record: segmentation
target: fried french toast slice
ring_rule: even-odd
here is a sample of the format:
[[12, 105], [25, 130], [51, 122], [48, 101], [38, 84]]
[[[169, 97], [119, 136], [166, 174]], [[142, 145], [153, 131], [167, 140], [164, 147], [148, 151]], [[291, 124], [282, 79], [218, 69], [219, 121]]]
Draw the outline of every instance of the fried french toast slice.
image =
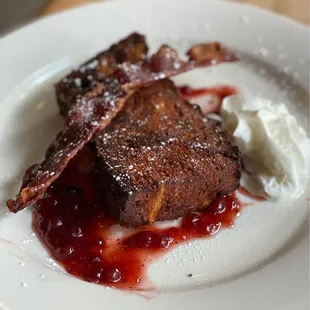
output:
[[191, 105], [182, 98], [171, 80], [162, 80], [150, 86], [142, 88], [128, 99], [119, 113], [94, 141], [97, 158], [97, 164], [103, 188], [102, 193], [105, 197], [111, 212], [118, 220], [121, 225], [128, 226], [139, 226], [161, 220], [175, 219], [192, 212], [206, 208], [217, 196], [229, 194], [239, 187], [241, 160], [238, 148], [233, 145], [229, 136], [215, 122], [204, 117], [199, 107]]

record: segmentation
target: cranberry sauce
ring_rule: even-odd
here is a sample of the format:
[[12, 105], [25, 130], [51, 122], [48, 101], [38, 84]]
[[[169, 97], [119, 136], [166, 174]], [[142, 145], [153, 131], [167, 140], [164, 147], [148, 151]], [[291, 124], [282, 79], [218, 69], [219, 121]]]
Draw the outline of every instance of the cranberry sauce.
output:
[[[41, 239], [48, 249], [53, 258], [57, 261], [71, 274], [90, 282], [102, 284], [122, 289], [141, 289], [147, 280], [146, 271], [148, 264], [154, 259], [176, 245], [191, 239], [208, 237], [214, 235], [223, 227], [229, 227], [233, 225], [236, 217], [240, 214], [240, 203], [234, 194], [219, 198], [212, 203], [206, 211], [185, 216], [178, 227], [160, 229], [152, 225], [133, 230], [121, 238], [115, 237], [111, 230], [115, 224], [118, 230], [122, 230], [109, 214], [102, 197], [98, 178], [94, 168], [94, 160], [92, 152], [86, 147], [72, 160], [59, 178], [48, 190], [43, 198], [38, 201], [38, 206], [34, 213], [34, 227]], [[218, 86], [210, 88], [192, 89], [186, 85], [179, 90], [186, 99], [194, 99], [204, 95], [212, 95], [217, 98], [219, 105], [213, 112], [219, 112], [220, 105], [224, 97], [238, 93], [233, 86]], [[247, 194], [243, 189], [242, 195]]]
[[266, 198], [265, 197], [256, 195], [251, 193], [246, 189], [244, 187], [240, 186], [238, 189], [238, 192], [242, 195], [252, 199], [252, 200], [259, 201], [266, 201]]
[[210, 99], [200, 104], [200, 105], [204, 114], [213, 113], [219, 114], [222, 103], [224, 98], [238, 93], [238, 89], [236, 87], [229, 85], [218, 85], [213, 87], [205, 88], [192, 88], [186, 85], [178, 88], [180, 92], [185, 99], [189, 100], [193, 103], [197, 103], [194, 101], [200, 97], [207, 97]]
[[86, 147], [73, 159], [57, 181], [49, 188], [44, 198], [38, 201], [38, 207], [34, 213], [34, 228], [47, 247], [53, 258], [57, 261], [71, 274], [90, 282], [98, 283], [123, 289], [139, 289], [146, 280], [146, 269], [151, 260], [176, 245], [193, 238], [202, 238], [214, 235], [223, 227], [231, 227], [240, 211], [240, 205], [234, 194], [218, 199], [204, 212], [191, 214], [182, 219], [180, 226], [163, 229], [159, 229], [151, 225], [136, 230], [119, 239], [110, 232], [110, 228], [117, 223], [109, 214], [105, 207], [100, 191], [98, 179], [93, 166], [93, 156], [90, 150]]

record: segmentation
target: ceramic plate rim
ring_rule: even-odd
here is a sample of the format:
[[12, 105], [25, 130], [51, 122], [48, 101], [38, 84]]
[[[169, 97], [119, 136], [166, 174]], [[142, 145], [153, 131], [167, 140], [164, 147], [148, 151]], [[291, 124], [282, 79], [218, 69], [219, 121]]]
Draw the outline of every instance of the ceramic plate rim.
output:
[[[9, 33], [0, 38], [0, 56], [1, 54], [1, 47], [9, 44], [10, 40], [13, 40], [19, 36], [27, 35], [27, 33], [32, 36], [31, 32], [35, 32], [37, 27], [39, 27], [41, 23], [56, 22], [58, 18], [77, 14], [82, 11], [91, 16], [91, 12], [98, 7], [119, 6], [124, 5], [126, 1], [111, 1], [104, 3], [93, 3], [86, 5], [79, 6], [70, 10], [66, 10], [49, 16], [43, 17], [23, 27]], [[309, 36], [309, 28], [306, 26], [288, 18], [286, 16], [278, 15], [261, 8], [257, 8], [250, 5], [246, 5], [224, 1], [208, 0], [205, 8], [210, 3], [214, 5], [230, 6], [241, 9], [245, 8], [250, 11], [252, 15], [260, 14], [274, 20], [278, 24], [286, 23], [290, 24], [290, 27], [294, 27], [296, 32], [302, 33], [302, 36], [307, 35]], [[156, 298], [148, 303], [151, 307], [154, 303], [154, 306], [163, 305], [167, 302], [171, 302], [173, 301], [182, 307], [182, 302], [183, 298], [179, 298], [177, 292], [175, 292], [168, 296], [162, 296], [161, 299], [157, 305]], [[205, 288], [202, 288], [195, 291], [190, 291], [183, 295], [189, 298], [201, 297]], [[5, 310], [5, 305], [11, 310], [20, 310], [11, 308], [6, 304], [6, 300], [3, 300], [3, 306], [1, 302], [1, 289], [0, 292], [0, 310], [2, 305]], [[71, 285], [78, 286], [81, 288], [86, 288], [85, 284], [77, 284], [69, 279], [68, 281]], [[144, 1], [138, 0], [132, 0], [131, 4], [140, 3], [143, 5]], [[301, 301], [294, 301], [301, 305], [305, 305], [307, 301], [302, 299]], [[111, 293], [112, 298], [118, 298], [118, 294]], [[141, 299], [139, 298], [134, 301], [139, 306]], [[126, 296], [129, 298], [126, 294], [122, 298], [124, 299], [124, 303], [126, 303]], [[293, 306], [292, 308], [288, 305], [287, 309], [298, 309]], [[70, 303], [66, 300], [66, 304], [70, 307]], [[230, 289], [234, 290], [233, 286], [229, 285]], [[258, 275], [258, 279], [265, 280]], [[161, 0], [157, 2], [163, 3], [165, 1]], [[176, 0], [169, 1], [178, 3]], [[293, 240], [297, 236], [292, 236]], [[23, 82], [23, 79], [17, 82]], [[305, 246], [302, 240], [302, 246]], [[0, 289], [1, 287], [1, 278], [0, 280]], [[95, 294], [99, 293], [97, 289]], [[143, 302], [142, 309], [145, 305]], [[0, 97], [2, 95], [0, 90]], [[31, 298], [30, 303], [33, 302]], [[0, 79], [1, 77], [1, 71], [0, 73]], [[305, 240], [304, 237], [301, 239]], [[0, 63], [1, 65], [1, 58]]]

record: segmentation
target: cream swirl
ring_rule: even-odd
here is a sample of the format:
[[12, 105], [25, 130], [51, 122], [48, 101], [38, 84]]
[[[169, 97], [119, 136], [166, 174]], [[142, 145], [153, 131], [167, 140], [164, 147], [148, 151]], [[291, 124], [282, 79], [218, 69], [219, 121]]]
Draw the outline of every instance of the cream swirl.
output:
[[248, 173], [243, 173], [242, 183], [245, 183], [249, 190], [259, 194], [265, 193], [276, 199], [300, 196], [305, 190], [308, 179], [309, 171], [309, 167], [308, 163], [310, 151], [310, 143], [303, 128], [298, 125], [295, 117], [291, 115], [283, 103], [276, 103], [266, 99], [258, 97], [243, 97], [239, 95], [226, 98], [223, 103], [221, 110], [221, 115], [223, 119], [223, 128], [233, 135], [236, 143], [243, 155], [243, 161], [245, 169]]

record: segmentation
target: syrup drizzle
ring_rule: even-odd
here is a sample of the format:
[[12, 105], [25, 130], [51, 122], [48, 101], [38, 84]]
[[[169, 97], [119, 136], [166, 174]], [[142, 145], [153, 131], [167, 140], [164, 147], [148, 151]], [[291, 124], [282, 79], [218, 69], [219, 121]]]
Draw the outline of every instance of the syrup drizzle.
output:
[[[197, 103], [194, 101], [199, 101], [201, 107], [204, 114], [213, 113], [220, 114], [220, 109], [223, 101], [227, 96], [235, 95], [239, 92], [237, 88], [231, 85], [217, 85], [212, 87], [204, 88], [192, 88], [187, 85], [185, 85], [178, 88], [182, 96], [193, 103]], [[201, 101], [200, 98], [205, 98], [206, 100]]]
[[252, 199], [253, 200], [260, 201], [258, 202], [266, 201], [266, 198], [262, 196], [256, 195], [255, 195], [251, 193], [246, 189], [244, 187], [240, 186], [238, 189], [238, 192], [242, 195]]

